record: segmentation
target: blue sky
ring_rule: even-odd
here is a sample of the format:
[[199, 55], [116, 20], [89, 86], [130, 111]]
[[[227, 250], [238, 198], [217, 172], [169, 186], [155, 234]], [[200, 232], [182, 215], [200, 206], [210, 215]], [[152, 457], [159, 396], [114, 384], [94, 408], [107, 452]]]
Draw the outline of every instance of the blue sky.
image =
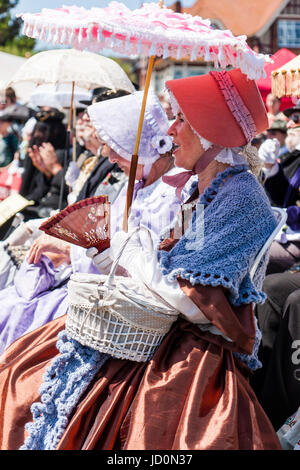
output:
[[[111, 0], [38, 0], [20, 0], [17, 6], [12, 12], [18, 13], [37, 12], [44, 8], [58, 8], [63, 6], [61, 5], [72, 5], [81, 6], [88, 9], [92, 7], [103, 7], [107, 5]], [[149, 1], [137, 0], [125, 0], [120, 3], [124, 3], [128, 8], [132, 9], [139, 8], [142, 3], [149, 3]], [[182, 0], [182, 6], [190, 6], [195, 3], [196, 0]], [[176, 0], [164, 0], [164, 4], [167, 6], [172, 4]], [[155, 0], [151, 0], [150, 2], [156, 3]]]

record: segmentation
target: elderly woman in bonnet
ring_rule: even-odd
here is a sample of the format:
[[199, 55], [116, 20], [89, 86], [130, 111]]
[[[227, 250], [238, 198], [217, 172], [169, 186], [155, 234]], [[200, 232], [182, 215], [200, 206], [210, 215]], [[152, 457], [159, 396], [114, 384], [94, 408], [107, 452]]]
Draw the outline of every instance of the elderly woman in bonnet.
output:
[[[149, 362], [139, 363], [109, 357], [88, 380], [88, 385], [82, 392], [68, 422], [64, 421], [64, 432], [55, 449], [172, 450], [212, 449], [237, 450], [279, 449], [280, 445], [276, 434], [249, 385], [249, 376], [259, 365], [255, 354], [260, 332], [256, 330], [252, 303], [263, 301], [264, 297], [261, 286], [266, 260], [262, 261], [252, 281], [250, 269], [257, 254], [276, 225], [268, 200], [250, 168], [256, 168], [255, 156], [248, 144], [253, 136], [268, 126], [265, 110], [255, 83], [243, 76], [239, 70], [234, 70], [166, 82], [176, 106], [176, 119], [169, 131], [177, 148], [175, 152], [175, 164], [187, 170], [184, 174], [169, 175], [164, 179], [176, 186], [178, 196], [190, 176], [198, 175], [189, 198], [182, 206], [180, 216], [167, 227], [157, 250], [151, 250], [142, 243], [139, 232], [117, 232], [112, 241], [112, 258], [116, 255], [121, 242], [127, 240], [127, 245], [119, 261], [133, 279], [138, 279], [173, 306], [180, 314]], [[50, 381], [42, 386], [44, 408], [37, 404], [33, 407], [34, 421], [27, 429], [30, 435], [24, 446], [28, 449], [41, 429], [37, 426], [51, 410]], [[53, 350], [56, 327], [39, 330], [45, 345], [42, 370], [56, 354]], [[36, 351], [41, 344], [36, 335], [24, 339]], [[86, 348], [86, 369], [92, 371], [92, 357], [99, 362]], [[6, 359], [13, 361], [17, 350], [11, 349]], [[215, 127], [216, 115], [220, 117], [220, 127]], [[36, 357], [35, 365], [40, 367], [40, 359]], [[76, 391], [83, 384], [79, 379]], [[50, 366], [48, 377], [54, 372]], [[66, 347], [65, 354], [71, 354]]]
[[[172, 154], [172, 140], [168, 133], [169, 124], [164, 111], [156, 95], [149, 93], [144, 118], [139, 148], [139, 155], [136, 176], [136, 181], [133, 193], [133, 204], [131, 208], [129, 222], [131, 228], [137, 226], [142, 214], [144, 219], [142, 224], [150, 228], [152, 239], [156, 244], [162, 227], [173, 218], [179, 207], [180, 199], [176, 197], [175, 191], [162, 181], [162, 175], [174, 175], [179, 172], [174, 166], [174, 158]], [[132, 155], [134, 151], [138, 121], [144, 92], [136, 92], [130, 95], [107, 102], [95, 103], [87, 109], [92, 123], [95, 127], [99, 137], [106, 147], [105, 151], [110, 161], [117, 163], [127, 176], [129, 176]], [[122, 226], [127, 188], [127, 184], [122, 190], [114, 207], [114, 211], [118, 213], [118, 228], [112, 232], [118, 231]], [[87, 254], [91, 257], [96, 250], [91, 249]]]
[[[68, 308], [66, 280], [74, 273], [106, 274], [109, 270], [112, 261], [109, 250], [99, 254], [95, 248], [88, 250], [47, 235], [43, 234], [32, 245], [26, 258], [16, 275], [13, 284], [0, 292], [2, 307], [0, 314], [0, 353], [4, 352], [13, 341], [53, 320], [65, 316]], [[140, 148], [140, 163], [138, 167], [138, 180], [135, 188], [133, 202], [128, 223], [130, 229], [141, 226], [148, 227], [153, 243], [157, 245], [162, 224], [172, 220], [179, 208], [180, 200], [176, 197], [174, 188], [163, 182], [161, 178], [163, 174], [172, 175], [179, 169], [174, 169], [174, 158], [167, 149], [171, 150], [172, 140], [167, 134], [169, 126], [167, 117], [157, 97], [151, 94], [147, 103], [145, 115], [146, 120], [142, 130]], [[115, 98], [111, 100], [97, 103], [89, 107], [92, 122], [102, 140], [109, 149], [110, 159], [124, 169], [124, 178], [120, 179], [119, 189], [114, 189], [118, 194], [111, 206], [111, 222], [110, 233], [112, 238], [116, 232], [122, 228], [126, 198], [127, 178], [129, 171], [131, 155], [134, 146], [142, 97], [142, 93], [138, 92], [131, 95]], [[129, 108], [134, 114], [124, 122], [124, 114]], [[107, 186], [103, 183], [100, 194], [106, 194]], [[158, 145], [161, 140], [165, 140], [165, 149]], [[94, 256], [93, 261], [89, 258]]]
[[[43, 287], [43, 276], [39, 275], [44, 265], [51, 264], [47, 257], [47, 247], [45, 243], [44, 251], [37, 249], [39, 245], [33, 247], [30, 253], [31, 261], [38, 264], [23, 267], [37, 273], [33, 280], [37, 284], [32, 286], [27, 272], [27, 283], [21, 282], [24, 278], [24, 269], [19, 275], [16, 282], [18, 289], [12, 288], [3, 292], [2, 325], [0, 336], [2, 340], [2, 351], [7, 348], [0, 362], [5, 365], [0, 374], [10, 391], [6, 396], [2, 417], [5, 422], [0, 425], [8, 431], [1, 438], [1, 448], [17, 449], [24, 443], [25, 435], [24, 424], [32, 419], [30, 408], [33, 402], [39, 400], [39, 385], [43, 388], [46, 394], [47, 387], [42, 379], [47, 365], [54, 370], [56, 364], [58, 368], [51, 378], [54, 382], [52, 390], [58, 400], [57, 405], [62, 410], [68, 400], [62, 391], [74, 392], [64, 381], [77, 369], [77, 378], [81, 377], [82, 384], [77, 384], [74, 394], [82, 393], [81, 385], [88, 383], [100, 367], [101, 361], [97, 361], [97, 367], [89, 371], [91, 348], [74, 349], [70, 359], [65, 357], [66, 348], [72, 347], [71, 340], [67, 345], [56, 336], [65, 325], [68, 302], [66, 284], [47, 287], [42, 291], [31, 297], [32, 290]], [[173, 175], [179, 170], [174, 168], [174, 158], [171, 153], [172, 139], [167, 134], [169, 123], [157, 97], [150, 93], [147, 102], [139, 152], [139, 163], [136, 183], [128, 224], [130, 230], [140, 226], [147, 226], [154, 246], [159, 242], [159, 234], [163, 221], [170, 223], [180, 206], [180, 201], [175, 194], [175, 189], [162, 181], [162, 174]], [[89, 108], [91, 119], [112, 161], [117, 162], [124, 170], [124, 175], [129, 172], [130, 160], [134, 147], [142, 98], [142, 93], [137, 92], [127, 97], [115, 98], [115, 106], [112, 101], [97, 103]], [[105, 252], [105, 257], [99, 262], [100, 253], [94, 263], [87, 256], [83, 248], [71, 244], [69, 272], [87, 276], [107, 272], [112, 259]], [[43, 436], [36, 434], [33, 440], [35, 448], [54, 448], [62, 435], [61, 416], [59, 421], [56, 406], [47, 419], [47, 424], [51, 418], [51, 425], [47, 432], [43, 426]], [[126, 186], [125, 182], [111, 208], [111, 236], [122, 227], [125, 204]], [[25, 382], [20, 380], [16, 394], [6, 381], [13, 369], [15, 377], [24, 372], [24, 366], [27, 372]], [[43, 325], [52, 338], [50, 343], [42, 331]], [[15, 419], [23, 423], [15, 434]], [[124, 121], [124, 116], [130, 108], [132, 116]], [[21, 417], [18, 411], [20, 400], [24, 411]], [[64, 412], [63, 420], [67, 420], [70, 410]], [[107, 186], [102, 186], [100, 194], [104, 194]], [[14, 307], [14, 316], [8, 315]], [[70, 364], [74, 369], [65, 370]], [[97, 352], [93, 351], [92, 360]], [[11, 356], [17, 358], [16, 363]], [[43, 401], [45, 394], [41, 392]], [[27, 449], [31, 445], [26, 442]], [[34, 380], [36, 387], [32, 386]], [[19, 414], [17, 419], [15, 413]]]
[[[157, 243], [161, 228], [173, 219], [181, 201], [176, 197], [174, 189], [162, 181], [162, 175], [173, 175], [179, 172], [174, 166], [174, 158], [171, 153], [172, 145], [172, 139], [167, 134], [169, 126], [166, 115], [158, 99], [154, 94], [150, 93], [145, 111], [145, 120], [142, 130], [139, 151], [139, 163], [137, 168], [133, 199], [129, 220], [129, 225], [131, 229], [140, 225], [148, 226], [154, 243]], [[95, 103], [88, 108], [88, 112], [91, 122], [101, 142], [102, 151], [111, 163], [116, 163], [123, 171], [125, 177], [129, 175], [131, 159], [134, 148], [139, 115], [143, 95], [141, 91], [129, 95]], [[112, 214], [110, 232], [112, 236], [122, 228], [127, 188], [127, 178], [122, 177], [111, 210]], [[108, 271], [110, 250], [99, 254], [95, 248], [84, 250], [77, 246], [68, 244], [73, 255], [72, 265], [76, 258], [80, 264], [85, 254], [93, 260], [96, 267], [102, 274]], [[30, 261], [37, 262], [45, 247], [39, 246], [30, 253]], [[110, 197], [109, 186], [104, 182], [99, 187], [96, 194], [106, 194]], [[57, 242], [52, 236], [50, 241]]]

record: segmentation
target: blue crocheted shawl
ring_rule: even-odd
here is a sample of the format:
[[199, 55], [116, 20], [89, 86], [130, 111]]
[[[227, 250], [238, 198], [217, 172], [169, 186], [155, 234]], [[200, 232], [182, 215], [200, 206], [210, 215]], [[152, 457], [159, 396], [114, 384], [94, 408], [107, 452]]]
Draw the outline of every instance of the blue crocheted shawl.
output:
[[55, 450], [67, 427], [72, 413], [87, 388], [103, 365], [109, 357], [108, 355], [81, 344], [68, 336], [65, 329], [58, 334], [58, 340], [56, 344], [59, 354], [53, 358], [43, 377], [43, 381], [39, 389], [41, 401], [32, 404], [31, 409], [33, 420], [25, 425], [28, 435], [20, 450]]
[[[228, 291], [228, 300], [234, 305], [238, 305], [250, 303], [263, 303], [266, 297], [262, 289], [268, 258], [268, 252], [264, 255], [252, 280], [250, 276], [250, 271], [256, 256], [276, 226], [276, 222], [268, 199], [262, 187], [246, 165], [240, 165], [227, 169], [218, 175], [200, 196], [189, 227], [174, 247], [168, 252], [162, 250], [157, 253], [162, 272], [172, 281], [178, 276], [189, 281], [193, 285], [198, 284], [216, 286], [224, 286]], [[252, 354], [242, 354], [234, 351], [234, 355], [247, 364], [250, 369], [254, 370], [262, 366], [258, 358], [258, 352], [261, 336], [255, 317], [256, 334]], [[161, 236], [162, 241], [170, 231], [169, 227], [168, 232], [164, 232]], [[197, 186], [197, 181], [191, 188], [191, 195]]]
[[189, 281], [193, 285], [198, 284], [216, 286], [223, 285], [228, 291], [228, 299], [234, 306], [253, 302], [262, 303], [266, 296], [261, 290], [268, 256], [264, 257], [251, 281], [250, 270], [259, 251], [276, 226], [276, 221], [266, 194], [254, 175], [249, 172], [247, 165], [240, 165], [227, 169], [218, 175], [200, 196], [189, 227], [174, 247], [168, 252], [161, 250], [158, 255], [161, 268], [164, 275], [172, 281], [178, 276]]

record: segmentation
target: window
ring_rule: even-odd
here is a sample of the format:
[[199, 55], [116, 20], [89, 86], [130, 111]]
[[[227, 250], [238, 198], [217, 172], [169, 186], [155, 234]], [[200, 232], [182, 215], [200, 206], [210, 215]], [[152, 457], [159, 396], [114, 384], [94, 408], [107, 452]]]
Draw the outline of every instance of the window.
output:
[[177, 79], [182, 78], [183, 74], [182, 73], [182, 69], [177, 67], [175, 69], [174, 75], [174, 79]]
[[194, 69], [191, 67], [189, 67], [188, 74], [188, 76], [197, 76], [202, 75], [206, 73], [207, 73], [207, 71], [199, 70], [199, 67], [198, 69]]
[[281, 13], [282, 15], [286, 14], [295, 15], [299, 15], [300, 13], [300, 0], [291, 0], [288, 5], [284, 8]]
[[297, 48], [300, 47], [300, 20], [279, 20], [277, 24], [278, 40], [278, 47], [293, 47]]

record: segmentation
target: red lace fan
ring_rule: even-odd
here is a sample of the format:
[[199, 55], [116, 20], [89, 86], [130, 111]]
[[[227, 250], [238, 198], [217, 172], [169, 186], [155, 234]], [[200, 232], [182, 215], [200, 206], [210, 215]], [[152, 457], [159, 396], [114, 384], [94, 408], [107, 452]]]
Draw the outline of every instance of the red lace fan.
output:
[[85, 248], [96, 247], [98, 251], [102, 251], [110, 246], [110, 204], [106, 195], [99, 195], [101, 196], [91, 197], [73, 204], [67, 207], [44, 222], [39, 228], [46, 233], [54, 237], [64, 240], [68, 242]]

